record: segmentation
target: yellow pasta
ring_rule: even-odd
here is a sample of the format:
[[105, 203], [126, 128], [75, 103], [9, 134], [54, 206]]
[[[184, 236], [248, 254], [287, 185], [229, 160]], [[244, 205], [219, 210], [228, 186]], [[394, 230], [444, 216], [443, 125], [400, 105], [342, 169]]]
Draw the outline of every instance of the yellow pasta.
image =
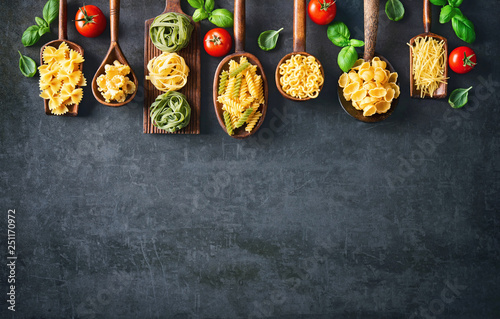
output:
[[159, 56], [152, 59], [148, 62], [147, 68], [150, 74], [146, 76], [146, 80], [150, 80], [153, 85], [159, 90], [163, 92], [176, 91], [180, 89], [186, 85], [188, 76], [190, 71], [189, 67], [186, 64], [184, 58], [177, 54], [164, 52]]
[[105, 64], [105, 73], [99, 76], [96, 81], [98, 88], [106, 102], [110, 103], [110, 102], [114, 101], [121, 103], [125, 101], [128, 94], [133, 94], [136, 90], [135, 83], [131, 81], [127, 76], [130, 72], [130, 66], [122, 64], [116, 60], [111, 64]]
[[347, 73], [343, 73], [340, 77], [338, 83], [343, 90], [343, 95], [346, 101], [351, 101], [354, 108], [363, 112], [363, 116], [371, 116], [376, 113], [380, 114], [385, 113], [390, 109], [392, 101], [396, 98], [398, 98], [400, 93], [399, 86], [396, 84], [398, 76], [396, 72], [391, 73], [386, 68], [388, 64], [377, 57], [374, 57], [372, 61], [367, 62], [362, 59], [357, 60], [352, 69]]
[[293, 55], [287, 60], [279, 66], [279, 72], [280, 76], [279, 80], [281, 87], [285, 93], [295, 98], [301, 99], [310, 98], [316, 98], [319, 94], [321, 88], [324, 82], [324, 78], [321, 71], [321, 67], [318, 61], [312, 56], [308, 56], [297, 54], [298, 55]]

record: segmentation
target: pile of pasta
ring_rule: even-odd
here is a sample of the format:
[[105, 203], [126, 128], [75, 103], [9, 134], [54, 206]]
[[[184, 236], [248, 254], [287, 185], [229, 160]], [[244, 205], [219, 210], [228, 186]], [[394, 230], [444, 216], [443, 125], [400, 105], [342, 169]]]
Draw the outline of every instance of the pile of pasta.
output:
[[385, 61], [381, 61], [378, 57], [374, 57], [371, 62], [366, 62], [362, 59], [357, 60], [352, 69], [347, 73], [343, 73], [338, 81], [339, 86], [343, 88], [343, 92], [344, 98], [348, 101], [352, 101], [352, 105], [358, 110], [362, 110], [365, 117], [374, 115], [375, 113], [379, 114], [386, 113], [390, 108], [393, 100], [399, 97], [400, 93], [400, 89], [397, 83], [398, 76], [397, 72], [390, 73], [387, 69], [387, 65]]
[[168, 53], [164, 52], [159, 56], [152, 59], [148, 62], [147, 68], [150, 74], [146, 76], [146, 80], [150, 80], [155, 87], [162, 92], [177, 91], [186, 85], [188, 76], [190, 71], [189, 67], [186, 64], [184, 58], [175, 53]]
[[96, 80], [98, 88], [106, 102], [117, 101], [115, 102], [121, 103], [125, 101], [128, 94], [132, 94], [137, 90], [134, 82], [130, 80], [127, 76], [130, 72], [130, 66], [122, 64], [119, 61], [115, 60], [112, 65], [108, 64], [105, 65], [105, 73], [100, 75]]
[[263, 81], [261, 75], [256, 75], [257, 66], [249, 63], [247, 57], [241, 56], [239, 63], [234, 60], [229, 60], [229, 70], [221, 73], [219, 81], [217, 101], [222, 104], [223, 115], [226, 128], [229, 135], [234, 135], [234, 130], [245, 125], [245, 131], [250, 132], [254, 129], [259, 120], [263, 116], [259, 110], [260, 106], [265, 103], [263, 88]]
[[319, 94], [322, 86], [324, 82], [324, 78], [322, 74], [320, 65], [313, 56], [309, 56], [297, 54], [292, 56], [279, 66], [280, 79], [279, 80], [281, 87], [285, 93], [292, 97], [301, 99], [310, 98], [316, 98]]
[[440, 85], [442, 83], [446, 83], [447, 78], [444, 76], [447, 60], [446, 62], [447, 57], [445, 53], [445, 44], [443, 40], [439, 41], [433, 38], [431, 38], [427, 37], [417, 37], [414, 42], [413, 46], [410, 45], [411, 49], [413, 62], [412, 69], [415, 86], [420, 92], [420, 97], [422, 98], [426, 96], [432, 97]]
[[78, 52], [70, 49], [66, 43], [62, 42], [58, 48], [51, 46], [46, 46], [42, 53], [43, 64], [38, 68], [40, 76], [39, 85], [41, 92], [40, 97], [49, 100], [49, 108], [52, 114], [57, 115], [63, 115], [69, 111], [67, 106], [79, 104], [83, 96], [83, 89], [78, 87], [86, 86], [86, 80], [81, 70], [81, 65], [84, 61], [83, 56]]

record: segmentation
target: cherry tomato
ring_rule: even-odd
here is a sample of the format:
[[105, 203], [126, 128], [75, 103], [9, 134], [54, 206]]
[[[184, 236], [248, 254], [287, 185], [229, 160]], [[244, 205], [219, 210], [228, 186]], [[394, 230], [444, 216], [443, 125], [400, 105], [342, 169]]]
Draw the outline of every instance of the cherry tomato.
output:
[[216, 57], [220, 57], [228, 54], [232, 47], [232, 40], [231, 36], [228, 31], [222, 28], [216, 28], [207, 32], [204, 38], [204, 47], [206, 52], [210, 55]]
[[461, 46], [453, 50], [450, 55], [449, 60], [449, 65], [452, 70], [457, 73], [462, 74], [469, 72], [474, 68], [477, 63], [476, 55], [473, 50], [465, 46]]
[[103, 33], [106, 27], [107, 23], [106, 18], [101, 10], [97, 6], [91, 5], [85, 5], [87, 6], [80, 7], [76, 14], [75, 21], [75, 25], [78, 32], [83, 36], [92, 38], [98, 36]]
[[308, 12], [309, 16], [313, 22], [320, 25], [324, 25], [328, 24], [333, 21], [336, 15], [336, 10], [337, 12], [335, 0], [310, 0], [308, 7]]

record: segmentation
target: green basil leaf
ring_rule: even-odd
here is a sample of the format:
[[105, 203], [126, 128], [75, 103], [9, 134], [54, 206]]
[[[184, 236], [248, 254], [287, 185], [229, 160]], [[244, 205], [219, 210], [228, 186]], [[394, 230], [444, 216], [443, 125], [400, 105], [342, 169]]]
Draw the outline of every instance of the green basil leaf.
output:
[[203, 8], [204, 2], [203, 0], [187, 0], [190, 5], [194, 8], [199, 9]]
[[445, 6], [448, 2], [448, 0], [430, 0], [431, 3], [438, 6]]
[[216, 9], [210, 14], [209, 19], [210, 23], [211, 22], [215, 25], [222, 28], [228, 28], [233, 27], [234, 22], [233, 13], [232, 13], [226, 9]]
[[42, 28], [43, 27], [48, 27], [48, 23], [43, 19], [38, 17], [35, 17], [35, 20], [38, 26]]
[[472, 88], [472, 86], [467, 89], [463, 89], [463, 88], [456, 89], [451, 93], [448, 101], [452, 108], [460, 108], [467, 104], [468, 100], [468, 93]]
[[196, 9], [192, 17], [194, 22], [198, 22], [205, 19], [209, 17], [209, 14], [205, 9], [201, 8], [200, 9]]
[[20, 56], [19, 63], [19, 67], [22, 74], [26, 77], [33, 77], [36, 73], [36, 64], [34, 60], [29, 57], [22, 55], [20, 51], [18, 51]]
[[352, 68], [358, 58], [358, 54], [353, 46], [348, 46], [343, 48], [340, 52], [338, 56], [338, 64], [342, 71], [347, 72]]
[[28, 27], [24, 32], [22, 36], [22, 43], [25, 47], [33, 45], [40, 39], [39, 31], [40, 27], [36, 25], [35, 25]]
[[205, 8], [209, 13], [213, 11], [214, 10], [214, 6], [215, 4], [214, 0], [206, 0], [205, 7]]
[[457, 8], [462, 4], [463, 0], [448, 0], [449, 4], [454, 7]]
[[337, 46], [342, 47], [349, 45], [349, 43], [350, 33], [348, 27], [342, 22], [338, 21], [329, 25], [327, 29], [327, 35], [330, 40]]
[[361, 47], [365, 45], [364, 41], [359, 40], [355, 39], [351, 39], [349, 42], [349, 46], [350, 45], [354, 47]]
[[462, 15], [455, 15], [452, 19], [452, 26], [457, 36], [462, 40], [468, 43], [472, 43], [475, 41], [476, 37], [475, 29], [473, 23], [464, 16]]
[[40, 37], [46, 33], [50, 32], [50, 28], [48, 27], [40, 27], [38, 32], [40, 36]]
[[393, 21], [397, 21], [401, 20], [404, 16], [405, 10], [403, 4], [398, 0], [388, 0], [386, 3], [385, 10], [386, 14], [389, 19]]
[[265, 31], [260, 34], [258, 38], [258, 44], [261, 49], [265, 51], [268, 51], [273, 49], [276, 47], [277, 41], [279, 37], [279, 33], [284, 29], [282, 28], [276, 31], [272, 30]]
[[452, 7], [451, 5], [447, 5], [443, 7], [440, 12], [439, 22], [442, 24], [449, 22], [454, 16], [462, 14], [460, 10], [460, 9]]
[[48, 0], [43, 9], [43, 17], [49, 26], [58, 16], [59, 12], [59, 0]]

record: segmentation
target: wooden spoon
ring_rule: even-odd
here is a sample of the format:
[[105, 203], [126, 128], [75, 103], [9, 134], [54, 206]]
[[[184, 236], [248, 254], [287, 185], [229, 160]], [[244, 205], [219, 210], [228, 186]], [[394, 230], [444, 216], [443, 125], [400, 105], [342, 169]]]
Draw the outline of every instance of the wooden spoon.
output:
[[[286, 62], [293, 55], [299, 55], [312, 56], [312, 55], [306, 52], [306, 13], [305, 9], [306, 5], [306, 0], [294, 0], [293, 32], [293, 52], [286, 55], [280, 60], [276, 69], [275, 76], [276, 85], [280, 93], [286, 98], [293, 101], [306, 101], [311, 99], [310, 97], [304, 98], [299, 98], [293, 97], [289, 95], [283, 90], [281, 86], [280, 81], [281, 76], [279, 72], [281, 64]], [[313, 56], [318, 63], [323, 77], [324, 79], [324, 70], [319, 60]], [[323, 84], [322, 84], [319, 91], [321, 91]]]
[[[387, 64], [387, 68], [391, 73], [396, 71], [386, 58], [375, 52], [376, 40], [378, 28], [379, 6], [379, 0], [364, 0], [364, 23], [365, 49], [363, 57], [364, 61], [371, 61], [375, 55]], [[385, 113], [380, 114], [376, 113], [374, 115], [366, 117], [363, 115], [363, 111], [358, 110], [352, 105], [351, 101], [347, 101], [344, 97], [343, 92], [343, 88], [338, 85], [338, 95], [340, 103], [346, 112], [353, 117], [361, 121], [370, 123], [377, 122], [384, 120], [389, 116], [390, 116], [395, 109], [399, 100], [399, 97], [392, 100], [390, 109]], [[397, 84], [399, 87], [399, 81]]]
[[267, 111], [268, 101], [268, 85], [264, 70], [259, 60], [253, 55], [244, 51], [245, 45], [245, 0], [234, 0], [234, 14], [235, 18], [234, 23], [235, 53], [225, 57], [219, 64], [215, 73], [213, 87], [213, 100], [216, 113], [220, 126], [227, 132], [224, 120], [222, 107], [223, 105], [217, 101], [218, 92], [219, 76], [223, 70], [229, 70], [229, 61], [232, 59], [236, 60], [243, 56], [247, 58], [250, 63], [257, 66], [257, 74], [261, 75], [262, 79], [264, 95], [265, 100], [261, 111], [262, 115], [252, 131], [250, 132], [245, 131], [243, 127], [234, 130], [233, 138], [242, 139], [252, 135], [259, 129], [263, 122]]
[[[58, 48], [61, 43], [64, 42], [68, 45], [69, 48], [78, 52], [83, 56], [84, 52], [83, 48], [75, 43], [67, 40], [67, 0], [59, 0], [59, 23], [58, 40], [54, 40], [46, 44], [41, 48], [40, 55], [40, 65], [43, 65], [43, 52], [46, 47], [50, 46]], [[78, 114], [79, 104], [72, 105], [67, 105], [68, 112], [62, 115], [67, 116], [75, 116]], [[48, 115], [53, 115], [49, 107], [49, 99], [44, 99], [45, 113]], [[80, 71], [83, 67], [83, 62], [79, 67]]]
[[[445, 63], [444, 77], [447, 78], [448, 72], [448, 64], [447, 60], [448, 54], [448, 48], [447, 39], [443, 37], [430, 32], [431, 22], [431, 6], [429, 0], [423, 0], [423, 18], [424, 30], [425, 32], [414, 37], [409, 41], [410, 47], [410, 93], [411, 97], [416, 98], [421, 98], [420, 91], [416, 87], [414, 79], [413, 68], [413, 60], [412, 47], [415, 41], [419, 37], [426, 37], [433, 38], [439, 41], [444, 41], [445, 57], [446, 58]], [[437, 89], [434, 93], [432, 97], [427, 94], [422, 98], [433, 98], [438, 99], [447, 97], [447, 82], [445, 83], [441, 83]]]
[[98, 88], [97, 79], [100, 75], [105, 73], [105, 65], [112, 65], [115, 60], [118, 60], [121, 64], [130, 66], [121, 50], [118, 42], [119, 34], [119, 22], [120, 0], [110, 0], [110, 30], [111, 44], [106, 56], [95, 75], [92, 82], [92, 91], [94, 96], [98, 102], [106, 106], [117, 107], [123, 106], [133, 100], [137, 92], [138, 85], [138, 81], [132, 68], [130, 68], [130, 74], [127, 75], [135, 85], [136, 89], [134, 93], [127, 96], [127, 99], [123, 102], [119, 103], [115, 101], [110, 102], [106, 102]]

